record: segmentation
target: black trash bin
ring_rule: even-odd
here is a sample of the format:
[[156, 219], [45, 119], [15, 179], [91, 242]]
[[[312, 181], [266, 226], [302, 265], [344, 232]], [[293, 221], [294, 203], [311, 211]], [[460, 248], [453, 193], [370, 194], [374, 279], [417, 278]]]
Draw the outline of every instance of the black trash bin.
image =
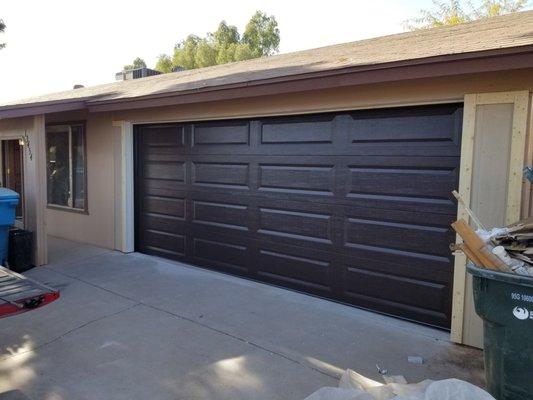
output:
[[473, 290], [476, 312], [483, 320], [484, 324], [485, 370], [488, 390], [497, 400], [533, 400], [533, 278], [514, 274], [498, 272], [469, 265], [467, 269], [473, 276]]
[[33, 262], [33, 233], [30, 231], [16, 228], [12, 228], [9, 233], [8, 262], [9, 269], [19, 273], [24, 272], [34, 267]]

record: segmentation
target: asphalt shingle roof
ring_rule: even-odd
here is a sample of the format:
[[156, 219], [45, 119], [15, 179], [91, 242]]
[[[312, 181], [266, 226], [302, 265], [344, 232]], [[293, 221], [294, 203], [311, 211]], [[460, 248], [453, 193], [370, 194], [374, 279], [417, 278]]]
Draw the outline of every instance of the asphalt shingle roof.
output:
[[454, 26], [408, 32], [319, 48], [217, 66], [160, 75], [134, 80], [117, 82], [28, 98], [3, 104], [0, 107], [35, 104], [45, 102], [83, 100], [89, 104], [96, 101], [129, 99], [156, 94], [177, 93], [184, 91], [199, 90], [221, 86], [246, 83], [262, 80], [351, 67], [368, 66], [405, 61], [533, 45], [533, 11], [526, 11]]

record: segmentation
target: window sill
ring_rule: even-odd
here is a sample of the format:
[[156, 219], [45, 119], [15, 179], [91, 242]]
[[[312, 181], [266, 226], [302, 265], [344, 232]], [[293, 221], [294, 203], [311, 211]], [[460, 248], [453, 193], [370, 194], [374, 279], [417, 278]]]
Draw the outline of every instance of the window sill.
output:
[[78, 209], [63, 206], [55, 205], [47, 205], [47, 209], [62, 211], [78, 214], [89, 215], [89, 214], [88, 210]]

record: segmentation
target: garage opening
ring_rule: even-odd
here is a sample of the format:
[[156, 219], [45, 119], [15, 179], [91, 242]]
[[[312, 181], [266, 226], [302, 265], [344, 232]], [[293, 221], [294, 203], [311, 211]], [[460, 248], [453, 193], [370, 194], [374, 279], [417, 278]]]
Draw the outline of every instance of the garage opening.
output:
[[462, 103], [308, 115], [166, 124], [140, 125], [135, 127], [135, 172], [136, 250], [314, 294], [368, 309], [446, 329], [450, 328], [453, 273], [453, 258], [448, 247], [456, 238], [449, 225], [457, 215], [457, 203], [450, 192], [458, 187], [462, 120]]

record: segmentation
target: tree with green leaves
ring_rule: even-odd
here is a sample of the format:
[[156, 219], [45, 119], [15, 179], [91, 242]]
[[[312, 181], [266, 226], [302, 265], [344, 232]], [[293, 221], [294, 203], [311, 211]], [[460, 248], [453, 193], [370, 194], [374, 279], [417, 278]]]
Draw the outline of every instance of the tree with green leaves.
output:
[[248, 45], [252, 51], [252, 53], [255, 57], [268, 56], [278, 52], [278, 49], [280, 41], [280, 34], [277, 23], [274, 17], [269, 17], [263, 12], [257, 11], [252, 17], [246, 26], [243, 36], [243, 43]]
[[172, 72], [173, 67], [172, 58], [167, 55], [164, 54], [160, 55], [156, 64], [155, 69], [161, 72], [166, 73]]
[[221, 21], [216, 31], [208, 34], [204, 38], [194, 35], [190, 35], [176, 45], [172, 56], [163, 54], [159, 57], [156, 66], [157, 70], [167, 73], [178, 67], [189, 69], [199, 68], [272, 55], [278, 52], [280, 40], [280, 34], [275, 16], [267, 16], [264, 12], [258, 11], [251, 18], [246, 26], [244, 34], [241, 36], [236, 26], [230, 25], [225, 21]]
[[125, 65], [123, 68], [124, 71], [133, 69], [146, 68], [146, 64], [144, 60], [139, 57], [135, 58], [137, 59], [134, 59], [132, 64]]
[[465, 5], [461, 0], [449, 0], [445, 1], [437, 0], [433, 0], [433, 9], [425, 9], [420, 11], [420, 16], [406, 21], [406, 27], [411, 30], [440, 27], [441, 26], [455, 25], [479, 19], [487, 18], [519, 11], [525, 8], [528, 4], [528, 0], [482, 0], [477, 6], [470, 1], [466, 1]]
[[474, 19], [478, 19], [492, 17], [509, 13], [517, 12], [523, 10], [528, 4], [528, 0], [483, 0], [479, 7], [471, 7], [471, 17]]
[[[6, 26], [2, 19], [0, 19], [0, 33], [4, 33]], [[0, 49], [4, 48], [6, 45], [6, 43], [0, 43]]]
[[189, 35], [186, 39], [177, 44], [174, 49], [174, 53], [172, 57], [172, 66], [174, 67], [178, 66], [186, 69], [190, 69], [199, 68], [196, 64], [196, 55], [199, 43], [202, 39], [195, 35]]

